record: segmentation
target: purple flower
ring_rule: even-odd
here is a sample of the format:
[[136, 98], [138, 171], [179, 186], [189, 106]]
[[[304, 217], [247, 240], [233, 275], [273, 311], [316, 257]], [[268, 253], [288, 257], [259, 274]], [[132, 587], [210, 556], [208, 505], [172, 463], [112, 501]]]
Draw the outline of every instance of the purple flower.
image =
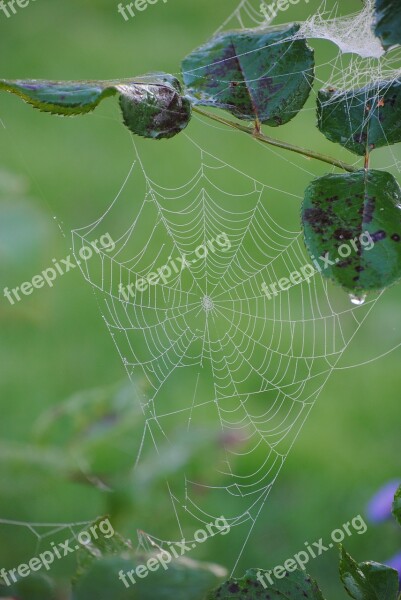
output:
[[398, 571], [400, 583], [401, 586], [401, 553], [400, 553], [391, 558], [390, 560], [386, 561], [386, 565]]
[[367, 507], [367, 515], [369, 520], [374, 523], [380, 523], [391, 517], [392, 513], [392, 503], [396, 492], [401, 483], [401, 480], [393, 480], [382, 487], [372, 498]]

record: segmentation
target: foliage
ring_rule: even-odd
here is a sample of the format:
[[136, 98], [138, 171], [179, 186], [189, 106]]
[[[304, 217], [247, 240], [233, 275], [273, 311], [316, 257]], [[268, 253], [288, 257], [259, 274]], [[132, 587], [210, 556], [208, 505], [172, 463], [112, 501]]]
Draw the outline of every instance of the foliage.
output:
[[329, 140], [340, 144], [361, 157], [377, 148], [401, 142], [401, 82], [382, 81], [362, 88], [344, 91], [331, 90], [320, 90], [318, 97], [318, 126], [320, 130]]
[[136, 469], [132, 470], [132, 457], [136, 456], [143, 431], [143, 415], [140, 405], [139, 393], [145, 389], [144, 382], [140, 379], [136, 381], [138, 393], [134, 393], [132, 385], [116, 385], [84, 391], [76, 394], [54, 409], [45, 412], [35, 426], [35, 439], [42, 449], [40, 455], [42, 460], [49, 457], [73, 456], [76, 464], [85, 465], [84, 471], [68, 470], [64, 464], [55, 463], [58, 474], [67, 473], [76, 482], [87, 485], [94, 484], [114, 491], [106, 496], [108, 501], [106, 509], [112, 516], [121, 518], [121, 513], [126, 511], [141, 513], [143, 520], [147, 515], [153, 523], [153, 515], [158, 509], [158, 490], [164, 487], [166, 477], [173, 478], [182, 467], [188, 465], [200, 478], [208, 468], [207, 456], [220, 446], [219, 428], [194, 428], [190, 431], [177, 431], [177, 439], [173, 452], [169, 444], [160, 444], [160, 455], [156, 456], [145, 447], [142, 451], [142, 460]]
[[242, 579], [230, 579], [208, 595], [208, 600], [222, 600], [226, 599], [239, 600], [246, 598], [250, 600], [284, 600], [290, 598], [294, 600], [301, 600], [305, 598], [312, 600], [324, 600], [320, 590], [314, 580], [299, 569], [290, 573], [288, 571], [284, 578], [275, 580], [273, 585], [267, 584], [264, 578], [269, 572], [250, 569]]
[[124, 123], [133, 133], [145, 137], [157, 139], [172, 137], [184, 129], [190, 120], [191, 110], [189, 101], [181, 95], [181, 87], [179, 81], [171, 75], [163, 74], [153, 74], [147, 76], [139, 77], [134, 80], [106, 81], [57, 82], [41, 80], [20, 80], [12, 81], [0, 80], [0, 89], [16, 94], [34, 107], [44, 112], [65, 116], [71, 116], [83, 114], [93, 111], [104, 98], [119, 94]]
[[387, 50], [397, 45], [401, 45], [401, 5], [399, 0], [375, 0], [375, 35], [381, 39], [383, 47]]
[[[357, 171], [352, 166], [264, 136], [260, 131], [261, 123], [274, 127], [287, 123], [302, 109], [309, 95], [314, 80], [314, 56], [305, 39], [299, 38], [299, 25], [237, 30], [220, 33], [182, 60], [182, 71], [185, 87], [184, 92], [175, 76], [164, 74], [149, 75], [130, 80], [59, 82], [34, 80], [0, 81], [0, 88], [18, 95], [40, 110], [62, 115], [76, 115], [91, 111], [105, 98], [119, 93], [124, 123], [133, 133], [149, 138], [157, 139], [173, 137], [188, 125], [193, 110], [209, 116], [197, 107], [201, 105], [223, 109], [243, 120], [254, 120], [254, 133], [258, 140], [328, 162], [349, 172]], [[401, 264], [393, 236], [398, 234], [400, 225], [396, 207], [399, 200], [399, 187], [389, 174], [370, 172], [365, 186], [363, 172], [350, 176], [333, 178], [329, 176], [312, 183], [306, 192], [303, 213], [306, 246], [314, 259], [315, 253], [332, 251], [343, 238], [336, 238], [340, 218], [345, 219], [341, 229], [354, 234], [365, 222], [366, 210], [373, 210], [372, 227], [383, 220], [377, 211], [384, 210], [384, 226], [377, 231], [385, 231], [387, 236], [374, 239], [375, 250], [366, 260], [357, 252], [343, 270], [339, 264], [323, 273], [353, 293], [384, 289], [401, 278]], [[383, 81], [363, 88], [350, 90], [320, 90], [317, 101], [318, 127], [326, 137], [365, 158], [365, 170], [369, 170], [369, 154], [376, 148], [401, 141], [400, 82]], [[377, 18], [376, 31], [381, 37], [386, 48], [397, 42], [397, 24], [400, 16], [399, 4], [391, 0], [378, 0], [376, 6]], [[304, 214], [312, 210], [309, 203], [321, 202], [312, 196], [317, 188], [322, 197], [334, 198], [333, 209], [337, 216], [330, 224], [330, 236], [322, 237], [320, 230], [328, 211], [320, 206], [316, 210], [322, 210], [322, 224], [314, 228]], [[380, 197], [370, 200], [372, 186], [376, 189], [381, 180], [388, 183]], [[347, 182], [353, 187], [352, 196], [345, 197]], [[221, 119], [224, 123], [250, 133], [247, 129]], [[332, 191], [337, 184], [343, 189], [342, 196]], [[348, 203], [353, 202], [353, 211], [344, 210]], [[390, 264], [382, 258], [390, 251]], [[366, 207], [373, 202], [378, 204], [376, 208]], [[387, 27], [390, 18], [392, 27]]]
[[[158, 551], [147, 553], [133, 551], [130, 541], [124, 539], [116, 533], [106, 545], [100, 537], [97, 542], [92, 542], [80, 551], [80, 565], [74, 581], [72, 600], [88, 600], [92, 598], [99, 600], [108, 600], [112, 598], [116, 600], [152, 600], [156, 598], [163, 600], [202, 600], [208, 590], [224, 578], [226, 570], [214, 564], [202, 563], [183, 557], [174, 559], [164, 567], [158, 563]], [[158, 566], [157, 570], [149, 571], [145, 577], [134, 575], [134, 585], [127, 576], [125, 585], [120, 575], [121, 571], [125, 574], [144, 565], [153, 560], [153, 567]]]
[[299, 24], [286, 27], [274, 27], [262, 32], [258, 29], [226, 32], [220, 34], [185, 58], [182, 64], [183, 77], [189, 93], [195, 104], [223, 108], [242, 120], [257, 120], [272, 127], [283, 125], [293, 118], [301, 109], [309, 96], [314, 76], [314, 63], [313, 52], [304, 40], [291, 41], [292, 37], [299, 31]]
[[[21, 579], [10, 587], [0, 586], [0, 598], [4, 598], [7, 600], [14, 600], [15, 597], [19, 600], [56, 600], [56, 594], [54, 585], [49, 578], [38, 574], [34, 574], [25, 579]], [[10, 599], [10, 595], [12, 595], [12, 599]]]
[[356, 600], [397, 600], [399, 597], [399, 586], [398, 573], [393, 569], [381, 564], [374, 562], [366, 562], [357, 564], [346, 551], [342, 547], [341, 552], [340, 573], [341, 579], [348, 594]]
[[401, 485], [394, 496], [393, 507], [393, 514], [394, 516], [397, 520], [400, 525], [401, 525]]
[[[131, 542], [123, 538], [116, 532], [111, 539], [105, 541], [102, 537], [82, 547], [78, 553], [78, 568], [67, 596], [72, 600], [110, 600], [154, 600], [203, 600], [207, 591], [221, 581], [227, 574], [226, 570], [218, 565], [198, 562], [185, 557], [174, 559], [169, 563], [158, 563], [159, 552], [144, 553], [133, 550]], [[8, 587], [0, 586], [0, 597], [8, 597], [15, 594], [18, 600], [57, 600], [59, 590], [58, 585], [47, 576], [35, 574], [27, 577]], [[158, 568], [148, 572], [146, 578], [135, 574], [133, 583], [127, 575], [128, 572], [145, 567], [150, 560], [154, 568], [158, 564]], [[125, 576], [125, 584], [120, 575], [121, 571]]]
[[[115, 90], [108, 89], [105, 82], [85, 83], [84, 90], [71, 83], [67, 90], [58, 88], [55, 82], [47, 82], [43, 89], [35, 90], [41, 93], [35, 96], [27, 81], [23, 82], [2, 81], [0, 88], [17, 94], [36, 107], [42, 110], [64, 115], [84, 113], [94, 109], [102, 99], [117, 92], [121, 94], [120, 101], [124, 116], [124, 122], [133, 133], [156, 139], [176, 135], [188, 124], [192, 104], [202, 104], [201, 100], [195, 97], [200, 94], [195, 81], [187, 82], [189, 98], [182, 94], [179, 83], [170, 75], [161, 76], [157, 75], [142, 83], [138, 79], [128, 84], [129, 89], [123, 91], [124, 81], [108, 82]], [[354, 144], [358, 155], [368, 154], [375, 147], [385, 144], [377, 126], [381, 119], [386, 123], [384, 131], [387, 138], [392, 143], [398, 142], [398, 110], [391, 111], [391, 96], [386, 95], [392, 84], [391, 82], [383, 82], [383, 98], [381, 91], [376, 103], [370, 104], [375, 98], [374, 94], [366, 96], [367, 90], [360, 90], [360, 103], [355, 109], [356, 132], [360, 123], [359, 139], [349, 142], [349, 125], [340, 114], [347, 99], [348, 90], [337, 91], [339, 102], [337, 119], [330, 134], [339, 138], [335, 140], [351, 150], [350, 143]], [[278, 90], [277, 94], [266, 95], [266, 106], [262, 105], [265, 99], [263, 90], [258, 90], [258, 106], [254, 111], [250, 105], [251, 93], [248, 79], [243, 78], [242, 92], [246, 88], [245, 106], [247, 111], [241, 112], [243, 107], [242, 98], [237, 92], [237, 79], [233, 80], [226, 106], [219, 105], [218, 100], [213, 100], [213, 94], [205, 104], [225, 109], [241, 118], [258, 120], [272, 126], [276, 126], [286, 122], [302, 108], [302, 97], [291, 97], [288, 90]], [[358, 566], [344, 551], [342, 563], [342, 577], [347, 590], [364, 600], [382, 598], [381, 591], [385, 580], [391, 598], [394, 591], [394, 571], [376, 563], [362, 563]], [[118, 426], [114, 429], [109, 426], [107, 411], [100, 416], [96, 416], [79, 431], [84, 433], [82, 446], [77, 434], [75, 442], [77, 447], [85, 452], [85, 456], [94, 472], [98, 472], [98, 466], [102, 467], [102, 476], [113, 474], [115, 465], [113, 456], [107, 461], [103, 460], [108, 452], [101, 456], [102, 448], [96, 448], [96, 428], [104, 428], [111, 433], [111, 442], [121, 434], [119, 427], [131, 427], [132, 423], [118, 419]], [[6, 459], [10, 455], [20, 463], [27, 464], [28, 460], [43, 464], [47, 470], [50, 463], [54, 464], [58, 473], [71, 477], [71, 466], [64, 461], [61, 455], [51, 456], [46, 452], [38, 458], [29, 446], [21, 451], [14, 447], [3, 454]], [[52, 586], [46, 579], [38, 577], [33, 584], [33, 578], [20, 583], [12, 591], [18, 598], [34, 600], [38, 592], [43, 600], [53, 597]], [[81, 576], [81, 583], [77, 583], [75, 593], [80, 594], [79, 599], [91, 597], [92, 591], [85, 591], [84, 585], [93, 586], [93, 577], [98, 577], [99, 573], [107, 574], [103, 567], [124, 559], [107, 556], [97, 562], [93, 562]], [[393, 277], [388, 278], [383, 261], [379, 260], [379, 266], [367, 266], [366, 280], [361, 289], [370, 289], [384, 287], [399, 278], [399, 268], [396, 263]], [[381, 206], [390, 214], [396, 203], [398, 196], [398, 189], [392, 180], [389, 190], [383, 190], [383, 196], [378, 199]], [[331, 102], [334, 91], [321, 91], [318, 107], [319, 118], [325, 124], [320, 127], [326, 136], [330, 126], [323, 116], [326, 100]], [[394, 502], [394, 514], [400, 521], [400, 490]], [[378, 7], [384, 6], [397, 10], [399, 3], [390, 1], [377, 2]], [[318, 249], [321, 241], [316, 242], [311, 231], [307, 236], [306, 243], [312, 245], [316, 243]], [[390, 216], [387, 225], [399, 227], [398, 221]], [[368, 199], [367, 193], [362, 192], [360, 210]], [[198, 577], [198, 565], [192, 565], [191, 576]], [[395, 36], [399, 28], [394, 27], [389, 38], [392, 46], [395, 42], [391, 36]], [[376, 179], [376, 172], [369, 171], [368, 183]], [[311, 70], [309, 66], [301, 75], [311, 78]], [[386, 246], [382, 244], [377, 249], [379, 255], [385, 253]], [[352, 177], [361, 184], [361, 172]], [[171, 597], [178, 597], [178, 586], [174, 593]], [[96, 589], [96, 598], [104, 591]], [[357, 121], [358, 114], [363, 115], [363, 119]], [[358, 258], [361, 262], [368, 258], [362, 256]], [[305, 39], [300, 43], [307, 49]], [[157, 77], [162, 77], [162, 84], [157, 81]], [[114, 443], [110, 443], [110, 449], [115, 449]], [[10, 471], [15, 467], [10, 461]], [[247, 39], [257, 37], [249, 34]], [[307, 195], [305, 199], [305, 203], [311, 198]], [[133, 564], [135, 559], [131, 558], [129, 564]], [[66, 90], [66, 98], [61, 97]], [[325, 187], [325, 192], [329, 192], [329, 187]], [[35, 593], [33, 586], [40, 591]], [[187, 73], [183, 73], [185, 82]], [[277, 103], [277, 97], [283, 101]], [[327, 176], [326, 185], [331, 176]], [[117, 456], [118, 460], [122, 460], [122, 456]], [[155, 594], [161, 594], [160, 588]], [[28, 585], [29, 591], [24, 590]], [[366, 97], [368, 101], [364, 107]], [[330, 242], [335, 245], [334, 239]]]
[[[156, 597], [162, 599], [203, 600], [206, 591], [219, 583], [226, 575], [225, 569], [217, 565], [192, 560], [185, 556], [172, 560], [167, 571], [163, 569], [145, 579], [138, 579], [136, 585], [126, 589], [118, 577], [121, 568], [126, 572], [147, 562], [157, 551], [134, 550], [138, 544], [119, 535], [117, 528], [125, 513], [129, 513], [131, 525], [133, 514], [141, 515], [141, 526], [147, 520], [152, 524], [156, 512], [163, 509], [158, 499], [158, 490], [164, 488], [167, 476], [171, 481], [183, 466], [202, 477], [202, 472], [209, 470], [208, 454], [220, 446], [220, 430], [211, 428], [207, 431], [193, 427], [190, 432], [177, 432], [177, 440], [173, 453], [170, 445], [161, 448], [160, 457], [143, 448], [143, 460], [137, 469], [132, 470], [132, 457], [137, 451], [137, 444], [143, 430], [143, 418], [139, 400], [145, 384], [138, 378], [136, 392], [131, 384], [121, 384], [79, 392], [56, 407], [44, 412], [34, 427], [34, 439], [32, 443], [3, 442], [0, 446], [0, 475], [3, 481], [16, 480], [10, 491], [10, 502], [17, 501], [19, 495], [35, 500], [32, 493], [33, 486], [48, 490], [52, 481], [66, 482], [73, 486], [85, 486], [87, 499], [103, 495], [115, 534], [108, 538], [100, 535], [73, 555], [72, 570], [76, 559], [77, 567], [73, 578], [74, 596], [68, 600], [117, 599], [125, 600], [138, 599], [150, 600]], [[60, 591], [59, 577], [52, 581], [39, 573], [21, 580], [11, 587], [4, 586], [4, 597], [14, 594], [20, 600], [58, 600]], [[70, 577], [71, 569], [66, 567], [65, 577]], [[50, 548], [43, 543], [40, 552]], [[68, 529], [59, 533], [61, 540]]]
[[[297, 570], [280, 574], [280, 578], [274, 578], [274, 572], [252, 569], [247, 572], [244, 578], [237, 580], [233, 578], [227, 581], [209, 594], [207, 600], [260, 600], [265, 599], [276, 600], [309, 598], [313, 600], [325, 600], [316, 582], [302, 570]], [[370, 562], [356, 563], [343, 547], [340, 547], [340, 576], [347, 594], [355, 600], [401, 600], [401, 595], [399, 591], [399, 576], [396, 570], [380, 563]], [[394, 512], [399, 519], [399, 508], [401, 496], [401, 485], [395, 495], [394, 504]], [[265, 576], [270, 574], [270, 579]], [[273, 577], [274, 583], [270, 583]]]
[[331, 257], [330, 263], [321, 273], [326, 277], [331, 278], [349, 292], [356, 293], [368, 290], [380, 290], [390, 285], [401, 276], [401, 222], [399, 218], [399, 207], [401, 203], [401, 190], [399, 185], [391, 174], [374, 170], [363, 170], [356, 173], [333, 175], [327, 175], [312, 182], [306, 191], [302, 209], [302, 218], [305, 235], [305, 242], [310, 254], [315, 257], [324, 256]]

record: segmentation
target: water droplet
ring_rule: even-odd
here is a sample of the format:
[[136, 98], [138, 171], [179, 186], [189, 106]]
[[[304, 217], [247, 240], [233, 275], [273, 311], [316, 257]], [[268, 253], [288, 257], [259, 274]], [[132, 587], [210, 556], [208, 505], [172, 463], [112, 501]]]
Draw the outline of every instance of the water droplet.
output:
[[367, 296], [365, 295], [367, 294], [361, 295], [356, 295], [350, 294], [349, 297], [351, 301], [352, 304], [359, 306], [364, 304]]

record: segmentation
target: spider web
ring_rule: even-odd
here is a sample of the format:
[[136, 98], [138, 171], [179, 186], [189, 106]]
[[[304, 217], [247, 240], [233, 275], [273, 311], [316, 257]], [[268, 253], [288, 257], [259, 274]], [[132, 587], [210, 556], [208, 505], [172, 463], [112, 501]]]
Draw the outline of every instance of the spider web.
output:
[[[275, 214], [275, 204], [287, 205], [290, 215], [302, 197], [259, 181], [214, 154], [186, 134], [179, 136], [187, 140], [188, 154], [196, 155], [197, 167], [186, 181], [178, 181], [174, 188], [155, 180], [133, 141], [133, 165], [109, 209], [93, 223], [73, 231], [73, 250], [84, 276], [94, 289], [106, 325], [134, 386], [138, 373], [146, 377], [148, 391], [141, 401], [145, 425], [135, 458], [135, 468], [140, 468], [148, 444], [158, 456], [166, 443], [174, 447], [178, 431], [193, 431], [212, 420], [219, 425], [223, 450], [210, 465], [208, 481], [191, 479], [183, 473], [182, 481], [166, 481], [166, 493], [177, 521], [177, 538], [190, 537], [195, 529], [223, 515], [232, 526], [246, 524], [247, 534], [239, 559], [275, 481], [319, 395], [348, 347], [382, 296], [371, 298], [362, 304], [352, 305], [347, 297], [318, 274], [268, 299], [261, 286], [274, 284], [309, 263], [298, 226], [289, 231]], [[317, 67], [317, 85], [348, 89], [400, 75], [398, 50], [381, 57], [376, 39], [368, 38], [373, 0], [368, 0], [362, 13], [340, 18], [323, 3], [322, 8], [302, 25], [301, 32], [309, 37], [331, 39], [340, 49], [334, 60]], [[243, 0], [219, 30], [235, 25], [242, 27], [263, 25], [259, 0]], [[99, 251], [90, 261], [82, 261], [78, 251], [108, 233], [116, 244], [112, 252]], [[134, 284], [167, 264], [172, 269], [168, 280], [139, 291]], [[39, 542], [66, 525], [11, 523], [31, 530]], [[262, 145], [259, 150], [271, 153], [290, 167], [315, 177], [307, 162], [293, 160]], [[400, 170], [400, 163], [391, 147], [389, 168]], [[213, 135], [223, 135], [220, 128], [205, 123]], [[146, 541], [163, 545], [164, 541], [147, 534]], [[226, 249], [215, 242], [219, 237], [230, 242]], [[201, 259], [197, 251], [200, 246], [210, 248]], [[134, 292], [124, 296], [130, 285]], [[303, 112], [316, 109], [307, 106]]]
[[[346, 348], [376, 302], [377, 298], [356, 307], [342, 294], [331, 297], [331, 285], [317, 276], [268, 299], [261, 289], [263, 283], [270, 284], [308, 264], [300, 231], [288, 231], [270, 215], [274, 195], [292, 204], [299, 199], [282, 190], [278, 191], [242, 173], [192, 142], [199, 155], [200, 168], [187, 182], [174, 189], [163, 187], [149, 177], [137, 152], [130, 174], [112, 206], [99, 220], [87, 227], [73, 231], [73, 248], [77, 258], [81, 248], [111, 229], [115, 220], [114, 213], [125, 200], [124, 193], [130, 179], [133, 189], [145, 188], [137, 214], [119, 236], [112, 234], [117, 246], [112, 253], [99, 253], [100, 266], [92, 260], [81, 265], [84, 276], [95, 289], [105, 321], [133, 384], [138, 373], [145, 374], [149, 390], [141, 405], [145, 418], [144, 435], [135, 462], [140, 465], [143, 446], [148, 438], [157, 451], [166, 440], [174, 444], [174, 430], [189, 429], [204, 421], [211, 410], [221, 429], [226, 458], [210, 466], [210, 482], [194, 481], [184, 477], [181, 485], [167, 487], [181, 533], [219, 517], [210, 507], [218, 505], [231, 526], [249, 522], [249, 533], [311, 409]], [[144, 292], [136, 290], [127, 300], [120, 291], [178, 256], [184, 257], [189, 265], [166, 282], [151, 286]], [[230, 251], [209, 253], [204, 259], [194, 259], [196, 248], [225, 233], [231, 244]], [[184, 407], [173, 396], [186, 370], [190, 371], [192, 381]], [[230, 190], [222, 187], [229, 180]]]
[[[211, 466], [210, 482], [183, 479], [181, 486], [167, 487], [181, 535], [191, 520], [205, 524], [218, 517], [212, 508], [219, 504], [231, 526], [249, 522], [248, 538], [270, 491], [314, 403], [343, 354], [379, 298], [355, 307], [332, 291], [331, 286], [320, 275], [267, 299], [261, 284], [272, 284], [307, 264], [300, 231], [289, 231], [272, 217], [272, 198], [279, 193], [281, 201], [294, 202], [294, 197], [284, 190], [275, 190], [232, 167], [188, 138], [199, 154], [199, 168], [189, 180], [174, 188], [167, 188], [150, 177], [135, 146], [135, 160], [123, 186], [109, 210], [97, 222], [73, 232], [74, 253], [110, 228], [130, 180], [135, 178], [134, 190], [143, 188], [142, 201], [125, 228], [112, 237], [117, 243], [112, 254], [99, 253], [100, 275], [93, 263], [84, 263], [83, 274], [96, 290], [103, 316], [132, 382], [139, 371], [147, 378], [149, 393], [142, 403], [145, 420], [144, 433], [135, 462], [140, 465], [145, 439], [150, 439], [156, 452], [180, 424], [188, 429], [205, 419], [211, 408], [221, 428], [226, 458]], [[381, 79], [385, 75], [398, 73], [394, 69], [397, 58], [382, 58], [373, 35], [366, 42], [371, 21], [372, 4], [369, 0], [361, 13], [340, 19], [324, 11], [314, 15], [300, 27], [304, 36], [329, 38], [341, 48], [335, 60], [321, 67], [330, 67], [330, 80], [317, 77], [318, 83], [350, 87]], [[185, 257], [185, 268], [173, 273], [169, 281], [134, 292], [128, 300], [121, 291], [177, 257]], [[263, 23], [258, 4], [243, 0], [222, 28], [237, 20], [241, 27]], [[202, 260], [194, 258], [200, 243], [204, 245], [223, 233], [231, 241], [229, 251], [209, 252]], [[185, 408], [171, 396], [185, 370], [191, 372], [192, 384]], [[362, 29], [366, 37], [354, 34]], [[394, 155], [393, 166], [400, 166]], [[347, 63], [345, 53], [352, 53]]]
[[[185, 135], [188, 142], [188, 153], [196, 152], [198, 167], [189, 179], [169, 188], [151, 176], [135, 144], [132, 168], [109, 210], [92, 224], [73, 231], [74, 253], [115, 226], [116, 216], [124, 205], [122, 227], [111, 235], [116, 244], [112, 253], [98, 253], [99, 264], [85, 262], [81, 267], [84, 277], [93, 286], [106, 324], [133, 384], [138, 373], [145, 375], [149, 389], [141, 404], [146, 424], [134, 466], [140, 466], [144, 447], [148, 441], [158, 455], [166, 442], [173, 445], [178, 430], [189, 430], [213, 417], [221, 429], [224, 455], [210, 465], [209, 480], [193, 480], [184, 475], [181, 483], [166, 481], [166, 491], [177, 520], [177, 535], [192, 534], [195, 527], [218, 518], [222, 513], [231, 526], [247, 523], [247, 535], [236, 566], [271, 489], [316, 400], [347, 349], [382, 295], [354, 305], [319, 274], [268, 299], [261, 285], [271, 285], [308, 264], [300, 230], [288, 230], [274, 216], [275, 201], [293, 206], [301, 197], [259, 181], [242, 172]], [[340, 49], [334, 60], [318, 67], [316, 79], [318, 86], [341, 85], [343, 90], [390, 76], [397, 77], [397, 53], [383, 57], [371, 32], [372, 2], [368, 0], [361, 13], [341, 18], [324, 9], [301, 25], [301, 35], [332, 40]], [[263, 25], [258, 2], [243, 0], [221, 29], [237, 23], [242, 27]], [[184, 268], [173, 272], [168, 280], [138, 291], [134, 282], [177, 260], [181, 256]], [[223, 234], [230, 241], [230, 249], [215, 248], [200, 260], [195, 251]], [[303, 163], [292, 161], [271, 149], [260, 146], [289, 165], [313, 176]], [[182, 379], [186, 384], [184, 403], [176, 398]], [[387, 168], [399, 169], [400, 163], [391, 149], [391, 163]], [[222, 129], [208, 124], [214, 134]], [[154, 542], [163, 545], [163, 541], [153, 535]], [[130, 285], [133, 294], [125, 295]]]
[[[323, 0], [318, 10], [313, 12], [311, 16], [300, 24], [300, 29], [297, 38], [321, 39], [330, 41], [337, 45], [342, 54], [351, 53], [364, 57], [381, 58], [385, 53], [379, 39], [374, 34], [372, 26], [375, 0], [365, 0], [361, 11], [343, 16], [339, 16], [340, 8], [338, 1], [331, 8], [328, 0]], [[255, 0], [243, 0], [219, 29], [220, 31], [227, 26], [238, 23], [241, 28], [254, 27], [270, 25], [281, 12], [277, 9], [277, 15], [268, 21], [261, 10], [262, 3]]]
[[52, 537], [60, 532], [69, 531], [71, 535], [71, 540], [78, 540], [77, 535], [86, 527], [92, 524], [92, 521], [73, 522], [65, 523], [47, 523], [43, 522], [37, 523], [5, 519], [1, 518], [0, 521], [0, 526], [16, 526], [30, 531], [36, 540], [36, 551], [38, 551], [41, 545], [46, 538]]
[[[92, 521], [48, 523], [44, 522], [32, 522], [8, 519], [0, 518], [0, 530], [6, 539], [7, 531], [12, 526], [15, 538], [15, 528], [27, 535], [22, 537], [18, 538], [25, 549], [29, 548], [28, 553], [29, 557], [38, 555], [42, 550], [53, 551], [53, 546], [56, 540], [63, 542], [76, 543], [72, 546], [76, 550], [82, 545], [79, 541], [78, 534], [84, 530], [92, 524]], [[12, 582], [14, 580], [9, 576], [8, 582]], [[30, 545], [30, 538], [33, 542], [32, 548]], [[2, 579], [0, 576], [0, 583]]]
[[[344, 5], [339, 2], [330, 3], [329, 0], [323, 0], [318, 10], [312, 12], [311, 16], [300, 24], [300, 31], [286, 41], [306, 38], [310, 40], [320, 39], [331, 42], [337, 47], [337, 52], [332, 60], [316, 65], [315, 80], [319, 87], [342, 91], [349, 90], [349, 106], [353, 101], [352, 92], [368, 86], [365, 98], [359, 93], [361, 104], [368, 105], [379, 101], [385, 91], [394, 83], [401, 81], [401, 47], [396, 47], [385, 53], [379, 40], [373, 32], [375, 0], [363, 0], [361, 11], [343, 15]], [[261, 3], [256, 0], [242, 0], [237, 7], [218, 30], [218, 32], [227, 27], [266, 27], [266, 19], [261, 10]], [[389, 144], [386, 149], [389, 162], [384, 168], [388, 170], [394, 169], [396, 175], [401, 172], [401, 162], [395, 152], [393, 146]], [[328, 105], [337, 101], [337, 97], [334, 93], [327, 102]], [[387, 139], [386, 132], [382, 130], [383, 136]], [[274, 18], [267, 25], [274, 24]], [[311, 91], [316, 96], [316, 88]], [[276, 18], [283, 13], [277, 12]], [[370, 118], [367, 110], [366, 119]], [[302, 112], [309, 110], [305, 108]]]
[[[383, 80], [397, 79], [401, 74], [401, 48], [394, 48], [389, 52], [385, 53], [379, 39], [375, 36], [373, 28], [375, 0], [363, 0], [362, 9], [354, 13], [341, 15], [344, 5], [338, 2], [331, 3], [327, 0], [323, 0], [318, 10], [312, 12], [311, 16], [300, 24], [299, 32], [292, 39], [321, 39], [332, 42], [339, 50], [335, 58], [328, 63], [318, 65], [318, 75], [317, 80], [325, 87], [333, 86], [342, 89], [352, 89]], [[275, 24], [275, 19], [282, 14], [286, 14], [291, 20], [290, 13], [282, 13], [277, 10], [277, 15], [268, 23], [261, 10], [261, 2], [257, 0], [242, 0], [236, 8], [217, 31], [218, 32], [228, 27], [259, 27], [263, 28], [267, 25]], [[324, 66], [329, 66], [329, 77], [325, 79], [319, 79], [319, 71], [324, 71]]]

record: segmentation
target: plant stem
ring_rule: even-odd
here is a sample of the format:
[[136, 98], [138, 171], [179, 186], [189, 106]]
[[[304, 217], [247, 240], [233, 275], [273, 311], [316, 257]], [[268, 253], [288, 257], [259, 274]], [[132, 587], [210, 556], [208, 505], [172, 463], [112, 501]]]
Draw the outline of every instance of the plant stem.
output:
[[255, 129], [247, 127], [235, 122], [213, 114], [203, 110], [193, 105], [193, 111], [205, 117], [246, 133], [261, 142], [273, 146], [288, 150], [332, 165], [348, 172], [356, 172], [358, 169], [351, 165], [342, 161], [336, 159], [330, 156], [326, 155], [307, 149], [290, 144], [286, 142], [269, 137], [260, 132]]

